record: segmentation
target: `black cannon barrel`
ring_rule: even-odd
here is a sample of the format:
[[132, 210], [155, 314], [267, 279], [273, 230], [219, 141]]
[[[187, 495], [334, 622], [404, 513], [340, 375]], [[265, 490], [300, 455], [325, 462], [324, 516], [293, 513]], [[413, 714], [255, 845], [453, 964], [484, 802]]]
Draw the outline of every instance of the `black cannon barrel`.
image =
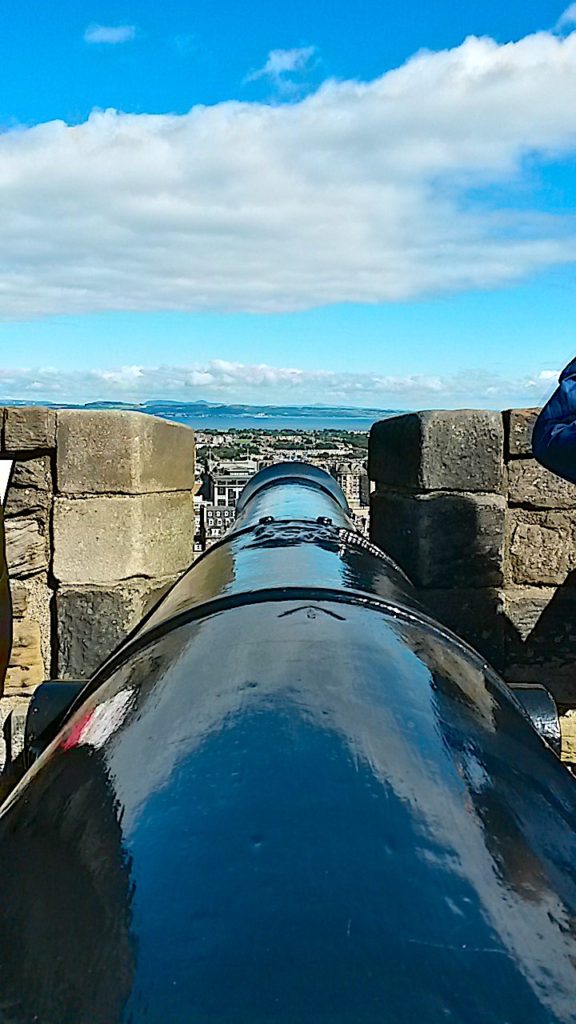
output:
[[292, 465], [263, 471], [247, 485], [234, 529], [202, 557], [89, 683], [63, 728], [6, 803], [0, 815], [0, 1021], [12, 1024], [414, 1024], [547, 1024], [576, 1021], [576, 795], [572, 778], [532, 726], [510, 691], [477, 654], [425, 614], [400, 569], [356, 532], [335, 481], [311, 467]]
[[233, 530], [252, 524], [258, 520], [270, 516], [285, 521], [313, 520], [322, 517], [333, 518], [340, 526], [351, 528], [350, 510], [342, 490], [333, 478], [318, 468], [307, 464], [295, 463], [281, 463], [266, 468], [254, 476], [245, 486], [237, 504], [237, 518]]
[[394, 562], [362, 536], [355, 527], [344, 495], [334, 479], [318, 468], [300, 463], [283, 463], [264, 469], [250, 480], [239, 498], [237, 519], [230, 531], [198, 560], [136, 632], [139, 637], [166, 626], [173, 627], [176, 616], [206, 615], [216, 607], [286, 598], [288, 592], [312, 598], [326, 596], [335, 601], [383, 602], [417, 609], [424, 614], [411, 583]]

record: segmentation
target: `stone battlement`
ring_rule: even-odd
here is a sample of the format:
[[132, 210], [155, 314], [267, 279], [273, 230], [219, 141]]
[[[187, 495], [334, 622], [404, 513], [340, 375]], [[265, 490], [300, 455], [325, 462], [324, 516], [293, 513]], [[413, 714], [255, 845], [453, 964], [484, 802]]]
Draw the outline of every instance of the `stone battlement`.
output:
[[44, 678], [87, 677], [141, 618], [152, 601], [191, 563], [193, 556], [194, 433], [189, 428], [136, 412], [68, 410], [56, 411], [39, 407], [8, 407], [0, 410], [0, 459], [15, 460], [5, 508], [6, 546], [14, 609], [14, 643], [4, 694], [26, 696]]
[[[13, 707], [19, 712], [7, 731], [2, 764], [18, 749], [18, 729], [30, 694], [44, 678], [86, 678], [143, 617], [152, 603], [193, 560], [194, 435], [190, 429], [136, 412], [0, 408], [0, 459], [14, 459], [15, 466], [6, 504], [6, 541], [14, 608], [14, 643], [0, 719]], [[562, 705], [576, 707], [576, 488], [547, 473], [531, 456], [530, 437], [537, 410], [514, 410], [503, 413], [480, 411], [421, 412], [394, 417], [375, 424], [370, 437], [369, 473], [376, 486], [371, 503], [371, 538], [403, 567], [434, 615], [478, 649], [508, 681], [544, 682]]]
[[411, 578], [434, 615], [478, 649], [509, 682], [540, 682], [549, 687], [561, 705], [576, 706], [576, 487], [561, 480], [541, 467], [531, 455], [531, 433], [538, 410], [530, 409], [500, 413], [484, 411], [435, 411], [401, 415], [375, 424], [370, 437], [369, 474], [376, 486], [371, 503], [371, 532], [372, 540], [392, 556]]

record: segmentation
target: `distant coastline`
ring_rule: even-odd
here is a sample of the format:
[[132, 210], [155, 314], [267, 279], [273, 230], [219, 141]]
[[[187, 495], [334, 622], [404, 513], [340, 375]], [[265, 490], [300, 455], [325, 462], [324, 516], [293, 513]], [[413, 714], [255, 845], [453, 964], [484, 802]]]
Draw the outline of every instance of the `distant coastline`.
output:
[[153, 400], [142, 403], [129, 403], [106, 401], [81, 404], [44, 402], [20, 400], [1, 400], [0, 405], [22, 406], [40, 405], [58, 409], [114, 409], [139, 412], [160, 417], [173, 422], [178, 422], [199, 430], [261, 429], [266, 430], [349, 430], [368, 431], [373, 423], [403, 411], [397, 410], [320, 405], [283, 406], [213, 403], [198, 401], [189, 403], [185, 402]]

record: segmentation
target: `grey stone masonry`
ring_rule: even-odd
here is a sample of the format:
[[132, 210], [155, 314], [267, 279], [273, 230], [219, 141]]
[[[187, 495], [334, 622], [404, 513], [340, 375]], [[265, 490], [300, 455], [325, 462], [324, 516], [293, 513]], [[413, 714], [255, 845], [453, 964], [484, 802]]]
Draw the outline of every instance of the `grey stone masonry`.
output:
[[506, 439], [506, 457], [531, 456], [532, 452], [531, 442], [533, 429], [539, 409], [515, 409], [504, 412], [503, 417]]
[[193, 432], [187, 427], [135, 412], [115, 411], [74, 411], [60, 411], [57, 422], [57, 485], [59, 494], [70, 496], [89, 494], [145, 494], [170, 491], [191, 491], [194, 486], [195, 458]]
[[5, 452], [16, 454], [23, 452], [49, 451], [55, 449], [56, 411], [46, 408], [34, 406], [30, 407], [9, 407], [3, 410], [3, 440], [2, 447]]
[[53, 651], [51, 612], [53, 593], [49, 580], [51, 560], [51, 525], [53, 498], [53, 463], [55, 451], [56, 413], [53, 409], [30, 407], [0, 408], [0, 458], [13, 460], [14, 466], [4, 509], [6, 548], [13, 600], [13, 645], [5, 685], [5, 694], [16, 697], [20, 694], [27, 696], [51, 672]]
[[35, 517], [19, 516], [6, 519], [5, 528], [6, 552], [11, 577], [18, 579], [34, 575], [48, 569], [49, 559], [49, 548], [47, 532]]
[[501, 492], [503, 482], [503, 461], [504, 433], [501, 415], [493, 412], [459, 410], [418, 412], [390, 418], [374, 425], [371, 432], [369, 455], [369, 474], [372, 480], [395, 488], [426, 492], [432, 490], [474, 492]]
[[193, 559], [194, 513], [192, 491], [129, 495], [106, 495], [78, 500], [56, 497], [54, 512], [54, 555], [53, 570], [56, 580], [63, 584], [81, 584], [86, 582], [110, 584], [135, 577], [160, 578], [178, 574], [188, 567]]
[[576, 566], [576, 511], [527, 511], [511, 508], [508, 514], [507, 577], [509, 583], [516, 584], [561, 586], [565, 583], [569, 574]]
[[418, 587], [458, 587], [463, 588], [500, 586], [503, 582], [504, 534], [506, 504], [503, 495], [474, 494], [441, 492], [410, 494], [389, 491], [374, 493], [372, 507], [373, 526], [372, 540], [398, 562]]
[[5, 505], [6, 546], [13, 599], [14, 642], [4, 691], [13, 700], [27, 697], [45, 677], [88, 677], [137, 624], [151, 601], [189, 565], [193, 557], [194, 433], [186, 427], [143, 414], [120, 411], [55, 410], [39, 407], [0, 407], [0, 458], [13, 459], [15, 463]]
[[576, 488], [542, 468], [532, 457], [531, 436], [538, 409], [519, 409], [501, 413], [477, 411], [424, 412], [393, 417], [373, 426], [370, 439], [369, 470], [376, 487], [371, 500], [371, 539], [391, 555], [411, 577], [434, 615], [478, 649], [509, 681], [542, 682], [550, 688], [562, 705], [576, 706]]
[[512, 460], [508, 466], [508, 497], [510, 505], [521, 505], [528, 508], [541, 509], [576, 509], [576, 486], [556, 476], [531, 458]]
[[575, 706], [576, 680], [576, 587], [507, 587], [504, 594], [505, 656], [505, 677], [510, 681], [540, 682], [549, 686], [560, 704], [571, 707]]
[[[59, 659], [59, 669], [62, 677], [89, 677], [103, 661], [123, 640], [173, 582], [171, 578], [165, 581], [135, 580], [116, 586], [65, 587], [59, 590], [56, 597]], [[99, 642], [93, 642], [96, 633]]]

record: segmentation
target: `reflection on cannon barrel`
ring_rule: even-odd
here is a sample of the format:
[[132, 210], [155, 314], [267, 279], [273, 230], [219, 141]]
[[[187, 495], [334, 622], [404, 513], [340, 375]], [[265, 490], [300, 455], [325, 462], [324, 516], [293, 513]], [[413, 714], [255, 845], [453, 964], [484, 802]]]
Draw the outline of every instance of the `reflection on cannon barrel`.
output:
[[0, 1022], [12, 1024], [406, 1024], [535, 1024], [576, 1021], [576, 799], [573, 781], [508, 689], [478, 655], [428, 616], [401, 570], [353, 529], [343, 495], [329, 476], [309, 466], [292, 464], [264, 470], [247, 485], [233, 530], [199, 560], [90, 681], [56, 729], [35, 730], [35, 751], [48, 744], [0, 815]]

